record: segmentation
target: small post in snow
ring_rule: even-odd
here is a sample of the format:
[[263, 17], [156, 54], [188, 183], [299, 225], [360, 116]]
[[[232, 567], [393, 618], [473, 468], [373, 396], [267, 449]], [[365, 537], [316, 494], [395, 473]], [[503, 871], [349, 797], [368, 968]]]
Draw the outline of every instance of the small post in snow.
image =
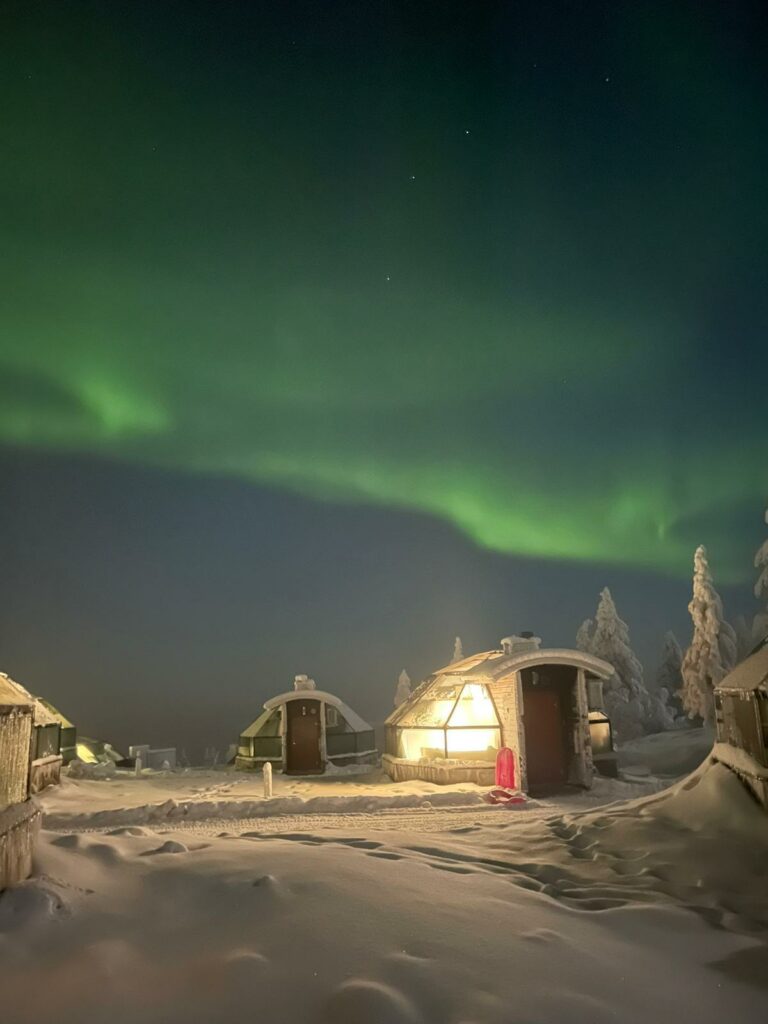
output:
[[265, 800], [271, 798], [273, 794], [272, 785], [272, 766], [270, 762], [266, 762], [263, 767], [264, 796]]
[[135, 774], [137, 777], [141, 777], [143, 767], [141, 755], [138, 755], [135, 760]]

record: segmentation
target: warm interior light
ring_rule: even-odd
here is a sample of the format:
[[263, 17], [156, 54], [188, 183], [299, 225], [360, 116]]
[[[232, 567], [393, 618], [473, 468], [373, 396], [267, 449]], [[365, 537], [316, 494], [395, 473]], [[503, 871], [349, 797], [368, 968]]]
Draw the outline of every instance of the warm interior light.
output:
[[611, 728], [609, 721], [605, 715], [600, 712], [593, 711], [589, 713], [589, 725], [592, 750], [594, 754], [603, 754], [612, 752]]
[[76, 743], [76, 753], [77, 759], [86, 764], [94, 764], [98, 763], [98, 759], [86, 745], [81, 743]]
[[449, 728], [447, 735], [448, 757], [459, 755], [465, 757], [473, 756], [479, 759], [494, 759], [496, 751], [500, 748], [500, 730], [496, 728]]
[[469, 683], [464, 686], [448, 723], [450, 727], [483, 726], [490, 726], [499, 725], [493, 703], [485, 686], [478, 684]]
[[419, 760], [423, 758], [445, 758], [445, 733], [443, 729], [431, 729], [403, 728], [400, 734], [400, 745], [401, 751], [399, 756], [412, 760]]

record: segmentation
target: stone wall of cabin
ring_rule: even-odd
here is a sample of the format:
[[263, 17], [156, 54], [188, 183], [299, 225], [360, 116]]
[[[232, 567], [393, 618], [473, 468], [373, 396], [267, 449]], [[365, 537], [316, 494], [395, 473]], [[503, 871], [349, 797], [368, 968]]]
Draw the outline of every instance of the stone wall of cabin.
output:
[[515, 771], [516, 785], [524, 792], [527, 788], [525, 757], [525, 740], [523, 718], [522, 685], [520, 673], [514, 672], [491, 683], [488, 688], [492, 696], [501, 725], [501, 734], [502, 745], [510, 748], [515, 756]]
[[575, 716], [573, 737], [574, 751], [574, 757], [572, 763], [570, 782], [586, 787], [591, 787], [594, 773], [588, 715], [589, 705], [585, 671], [579, 667], [576, 678], [576, 688], [574, 697], [575, 709]]

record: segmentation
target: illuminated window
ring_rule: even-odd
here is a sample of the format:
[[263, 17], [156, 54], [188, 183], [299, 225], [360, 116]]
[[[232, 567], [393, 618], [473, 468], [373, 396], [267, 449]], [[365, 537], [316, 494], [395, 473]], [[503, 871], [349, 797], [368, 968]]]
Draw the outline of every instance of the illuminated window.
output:
[[592, 751], [596, 755], [611, 753], [613, 748], [611, 729], [609, 719], [601, 712], [592, 710], [589, 714], [589, 727]]
[[398, 724], [404, 727], [420, 727], [425, 728], [444, 727], [455, 706], [461, 690], [461, 682], [451, 682], [432, 687], [421, 700], [408, 707]]
[[501, 744], [500, 724], [488, 689], [480, 683], [466, 683], [460, 678], [442, 677], [426, 690], [422, 698], [412, 703], [397, 721], [397, 756], [412, 760], [447, 758], [470, 760], [493, 761]]
[[448, 721], [449, 727], [492, 726], [498, 726], [498, 720], [494, 706], [486, 687], [482, 685], [469, 683], [464, 686]]
[[445, 758], [446, 754], [445, 739], [445, 731], [441, 729], [404, 728], [400, 731], [398, 756], [411, 760]]
[[469, 760], [483, 760], [494, 761], [501, 745], [500, 730], [496, 728], [448, 728], [447, 733], [447, 754], [449, 758], [454, 757]]

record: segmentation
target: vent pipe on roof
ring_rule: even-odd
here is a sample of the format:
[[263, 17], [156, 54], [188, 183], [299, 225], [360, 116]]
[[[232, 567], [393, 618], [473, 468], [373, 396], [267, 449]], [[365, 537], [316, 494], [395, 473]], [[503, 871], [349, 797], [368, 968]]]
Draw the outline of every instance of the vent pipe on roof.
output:
[[506, 637], [501, 640], [501, 647], [504, 653], [508, 655], [514, 655], [540, 649], [541, 643], [541, 638], [537, 637], [530, 631], [523, 631], [523, 632]]
[[316, 687], [316, 682], [305, 674], [295, 675], [294, 682], [294, 688], [296, 691], [307, 690], [314, 690]]

